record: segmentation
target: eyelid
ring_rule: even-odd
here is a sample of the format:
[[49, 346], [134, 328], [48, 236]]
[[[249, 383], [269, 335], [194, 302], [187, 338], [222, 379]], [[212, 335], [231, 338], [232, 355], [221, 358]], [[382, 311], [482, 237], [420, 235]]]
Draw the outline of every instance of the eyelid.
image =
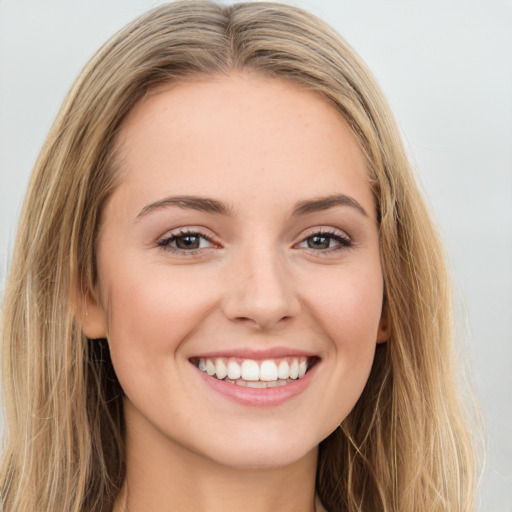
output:
[[322, 226], [317, 226], [303, 230], [300, 236], [301, 241], [311, 236], [318, 234], [323, 235], [327, 235], [338, 236], [345, 239], [350, 240], [352, 239], [350, 235], [344, 230], [330, 226], [324, 226], [320, 225]]
[[[173, 229], [167, 232], [156, 241], [156, 246], [166, 251], [180, 255], [190, 256], [214, 248], [220, 248], [221, 244], [216, 241], [215, 235], [210, 235], [209, 230], [196, 226], [188, 226]], [[337, 228], [322, 226], [317, 226], [309, 229], [302, 233], [298, 242], [293, 245], [293, 249], [305, 249], [311, 253], [320, 254], [325, 254], [335, 252], [339, 250], [348, 249], [353, 246], [353, 240], [345, 231]], [[209, 242], [210, 247], [184, 248], [174, 247], [170, 244], [176, 240], [186, 236], [196, 236]], [[339, 241], [334, 247], [323, 248], [301, 247], [308, 239], [315, 236], [321, 236], [330, 238]]]
[[[171, 230], [157, 240], [156, 246], [166, 251], [180, 255], [192, 255], [205, 250], [221, 246], [216, 242], [213, 236], [209, 234], [202, 228], [194, 226], [186, 227], [182, 227]], [[208, 241], [212, 245], [209, 247], [202, 247], [191, 249], [183, 249], [169, 245], [174, 241], [184, 236], [197, 236]]]
[[310, 237], [319, 236], [330, 237], [339, 241], [338, 245], [324, 249], [318, 249], [303, 247], [306, 249], [314, 253], [321, 254], [326, 254], [345, 249], [350, 249], [353, 245], [353, 239], [344, 231], [336, 228], [328, 227], [316, 227], [308, 230], [302, 234], [299, 242], [294, 245], [295, 248], [304, 248], [300, 246], [307, 241]]

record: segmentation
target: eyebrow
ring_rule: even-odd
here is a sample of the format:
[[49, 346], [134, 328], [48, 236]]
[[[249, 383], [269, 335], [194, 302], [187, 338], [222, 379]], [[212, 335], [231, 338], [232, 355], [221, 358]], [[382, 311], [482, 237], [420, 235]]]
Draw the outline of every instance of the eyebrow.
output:
[[231, 209], [223, 203], [215, 199], [192, 196], [174, 196], [159, 200], [144, 207], [137, 216], [135, 220], [138, 220], [151, 212], [159, 209], [163, 209], [174, 206], [185, 209], [190, 209], [208, 213], [212, 213], [224, 215], [228, 215], [231, 213]]
[[317, 199], [301, 201], [297, 203], [293, 211], [293, 215], [296, 216], [303, 215], [329, 209], [338, 206], [346, 206], [354, 208], [365, 216], [368, 216], [367, 212], [360, 203], [353, 198], [344, 194], [335, 194], [325, 197], [321, 197]]
[[[185, 209], [190, 209], [208, 213], [213, 213], [223, 215], [231, 215], [233, 210], [226, 204], [214, 199], [210, 198], [194, 196], [172, 196], [154, 202], [144, 207], [140, 212], [135, 219], [136, 221], [150, 213], [156, 210], [163, 209], [174, 206]], [[360, 203], [353, 198], [344, 194], [336, 194], [315, 199], [301, 201], [296, 204], [293, 210], [293, 216], [299, 216], [326, 210], [338, 206], [347, 206], [355, 209], [365, 216], [369, 216]]]

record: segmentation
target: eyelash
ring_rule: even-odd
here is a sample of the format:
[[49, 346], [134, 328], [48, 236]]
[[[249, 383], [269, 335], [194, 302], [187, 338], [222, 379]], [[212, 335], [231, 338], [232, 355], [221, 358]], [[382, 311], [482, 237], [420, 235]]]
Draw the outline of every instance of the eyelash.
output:
[[195, 254], [205, 248], [204, 247], [200, 247], [192, 249], [185, 249], [177, 247], [173, 247], [171, 244], [176, 241], [183, 238], [188, 237], [192, 237], [196, 238], [203, 239], [212, 244], [214, 244], [213, 240], [209, 236], [202, 232], [195, 230], [196, 231], [188, 230], [180, 230], [179, 232], [171, 235], [159, 241], [157, 245], [167, 251], [174, 253], [191, 255]]
[[[200, 246], [193, 249], [186, 249], [172, 246], [173, 243], [186, 237], [197, 238], [205, 240], [211, 244], [214, 244], [213, 240], [203, 232], [195, 230], [180, 230], [179, 232], [171, 235], [159, 241], [157, 245], [165, 250], [173, 253], [182, 254], [193, 255], [206, 248]], [[317, 237], [329, 239], [329, 245], [331, 240], [333, 240], [338, 243], [336, 246], [318, 250], [311, 247], [306, 248], [318, 254], [327, 255], [330, 253], [352, 247], [352, 242], [349, 237], [336, 231], [326, 230], [320, 230], [312, 233], [300, 241], [295, 247], [299, 247], [310, 239]]]
[[319, 250], [307, 247], [312, 251], [321, 255], [328, 255], [333, 252], [345, 249], [352, 247], [352, 240], [348, 236], [337, 231], [327, 230], [320, 230], [312, 233], [301, 241], [298, 245], [300, 245], [315, 237], [321, 237], [332, 240], [336, 241], [338, 245], [324, 249]]

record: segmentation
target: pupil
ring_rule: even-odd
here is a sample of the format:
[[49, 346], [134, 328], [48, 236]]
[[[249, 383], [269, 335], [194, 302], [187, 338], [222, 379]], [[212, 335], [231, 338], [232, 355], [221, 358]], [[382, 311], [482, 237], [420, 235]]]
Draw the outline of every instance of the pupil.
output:
[[313, 236], [308, 239], [308, 246], [309, 248], [318, 249], [325, 249], [329, 248], [329, 237], [325, 236], [315, 235], [317, 236]]
[[199, 237], [192, 235], [186, 235], [181, 237], [177, 238], [176, 243], [177, 247], [181, 249], [195, 249], [199, 248]]

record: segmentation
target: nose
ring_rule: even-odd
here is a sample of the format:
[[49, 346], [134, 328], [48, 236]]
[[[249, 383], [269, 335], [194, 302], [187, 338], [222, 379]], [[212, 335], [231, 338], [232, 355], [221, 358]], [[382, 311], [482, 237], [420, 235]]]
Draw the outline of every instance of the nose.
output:
[[269, 330], [284, 324], [296, 317], [300, 309], [300, 304], [294, 289], [294, 283], [284, 256], [275, 250], [261, 248], [261, 250], [248, 250], [238, 256], [236, 261], [230, 268], [223, 303], [223, 311], [226, 317], [233, 321], [249, 325], [261, 330]]

